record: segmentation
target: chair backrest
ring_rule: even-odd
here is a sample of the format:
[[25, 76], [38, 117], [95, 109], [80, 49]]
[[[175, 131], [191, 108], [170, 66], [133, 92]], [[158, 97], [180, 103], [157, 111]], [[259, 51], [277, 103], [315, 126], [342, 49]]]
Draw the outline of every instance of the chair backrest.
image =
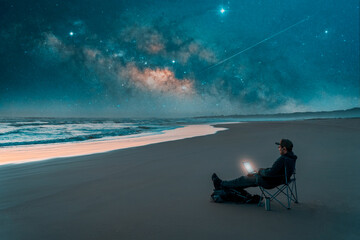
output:
[[[292, 162], [294, 163], [288, 161], [287, 159], [284, 163], [285, 167], [284, 165], [285, 177], [285, 182], [287, 185], [290, 181], [292, 176], [294, 176], [295, 179], [296, 169], [296, 159]], [[288, 165], [291, 164], [290, 166]]]

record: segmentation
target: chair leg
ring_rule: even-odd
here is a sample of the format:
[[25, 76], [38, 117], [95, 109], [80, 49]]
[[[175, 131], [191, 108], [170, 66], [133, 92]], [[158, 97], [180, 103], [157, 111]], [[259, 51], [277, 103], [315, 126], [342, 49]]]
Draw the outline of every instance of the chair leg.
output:
[[265, 197], [265, 209], [266, 211], [270, 211], [271, 209], [270, 202], [271, 202], [269, 197]]
[[290, 209], [291, 199], [289, 195], [289, 185], [287, 185], [286, 188], [286, 194], [288, 203], [288, 207], [286, 208]]
[[298, 197], [297, 190], [296, 181], [292, 184], [294, 184], [295, 190], [295, 203], [298, 203]]
[[262, 190], [261, 189], [260, 187], [261, 193], [261, 194], [258, 204], [258, 206], [262, 206], [262, 201], [264, 198], [264, 194]]
[[[291, 184], [284, 184], [284, 185], [280, 187], [276, 187], [277, 191], [273, 194], [269, 192], [261, 187], [259, 187], [261, 191], [261, 195], [260, 200], [258, 204], [258, 206], [262, 206], [264, 203], [266, 211], [270, 210], [270, 202], [273, 200], [277, 201], [280, 205], [287, 209], [291, 209], [291, 201], [293, 201], [297, 204], [297, 196], [296, 183], [295, 186]], [[286, 195], [287, 203], [281, 201], [276, 197], [281, 193], [285, 195]], [[293, 188], [294, 186], [295, 188], [295, 192], [294, 194]], [[261, 200], [261, 199], [265, 200], [263, 204]], [[286, 187], [286, 192], [285, 190]]]

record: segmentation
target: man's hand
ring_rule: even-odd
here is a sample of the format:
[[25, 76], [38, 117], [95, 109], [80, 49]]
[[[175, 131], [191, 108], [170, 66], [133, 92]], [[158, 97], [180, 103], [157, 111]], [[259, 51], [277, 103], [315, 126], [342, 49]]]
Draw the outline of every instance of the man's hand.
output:
[[256, 172], [252, 173], [247, 174], [248, 177], [251, 177], [256, 175], [258, 173]]

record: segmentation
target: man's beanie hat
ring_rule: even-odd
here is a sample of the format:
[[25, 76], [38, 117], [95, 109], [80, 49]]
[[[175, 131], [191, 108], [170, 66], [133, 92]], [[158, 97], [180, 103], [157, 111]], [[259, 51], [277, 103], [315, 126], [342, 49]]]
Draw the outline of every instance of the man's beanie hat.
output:
[[288, 139], [281, 139], [281, 141], [279, 142], [274, 143], [277, 145], [280, 145], [282, 147], [286, 147], [287, 150], [292, 151], [293, 145], [293, 143]]

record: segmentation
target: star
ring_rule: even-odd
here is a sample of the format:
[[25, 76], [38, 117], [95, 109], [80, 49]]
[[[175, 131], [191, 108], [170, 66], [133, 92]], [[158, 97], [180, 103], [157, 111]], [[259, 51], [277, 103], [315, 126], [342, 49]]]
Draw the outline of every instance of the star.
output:
[[173, 65], [176, 61], [174, 60], [172, 60]]
[[220, 12], [222, 13], [220, 14], [224, 14], [225, 10], [224, 8], [221, 8]]
[[325, 30], [324, 33], [327, 34], [328, 34], [328, 30]]
[[69, 32], [69, 35], [72, 36], [74, 35], [74, 32], [70, 31], [72, 32]]

